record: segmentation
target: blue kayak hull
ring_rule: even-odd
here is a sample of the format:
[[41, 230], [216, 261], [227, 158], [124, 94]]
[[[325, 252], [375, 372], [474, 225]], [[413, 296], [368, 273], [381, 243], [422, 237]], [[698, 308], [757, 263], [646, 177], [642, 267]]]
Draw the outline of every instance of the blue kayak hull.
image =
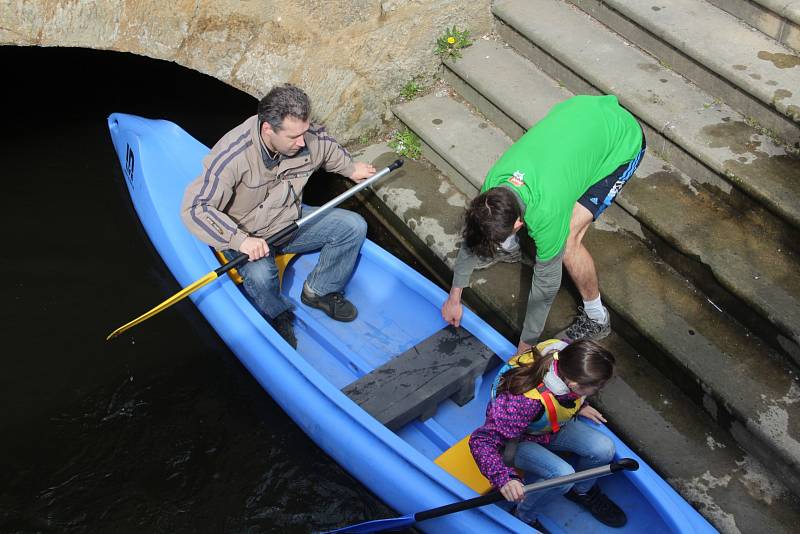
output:
[[[269, 326], [227, 276], [193, 293], [191, 298], [206, 320], [269, 394], [318, 446], [402, 516], [476, 496], [471, 490], [432, 462], [438, 455], [482, 423], [493, 371], [477, 379], [475, 399], [463, 406], [445, 400], [431, 419], [409, 423], [397, 431], [389, 430], [342, 393], [340, 389], [446, 326], [439, 312], [446, 293], [369, 240], [362, 249], [353, 277], [345, 290], [360, 312], [354, 323], [338, 323], [298, 303], [302, 283], [316, 262], [316, 253], [299, 257], [286, 271], [282, 290], [296, 304], [298, 349], [294, 350]], [[201, 160], [209, 150], [173, 123], [115, 113], [107, 121], [132, 202], [150, 240], [181, 286], [188, 285], [220, 266], [211, 249], [191, 235], [180, 220], [180, 206], [186, 185], [202, 172]], [[713, 528], [654, 471], [604, 426], [597, 426], [615, 441], [618, 456], [637, 459], [641, 469], [605, 478], [601, 485], [628, 512], [629, 524], [621, 529], [607, 529], [564, 498], [548, 506], [545, 526], [554, 532], [640, 532], [716, 532]], [[456, 532], [499, 533], [535, 531], [495, 505], [429, 520], [416, 526], [426, 532]], [[461, 325], [499, 356], [507, 360], [515, 347], [466, 308]]]

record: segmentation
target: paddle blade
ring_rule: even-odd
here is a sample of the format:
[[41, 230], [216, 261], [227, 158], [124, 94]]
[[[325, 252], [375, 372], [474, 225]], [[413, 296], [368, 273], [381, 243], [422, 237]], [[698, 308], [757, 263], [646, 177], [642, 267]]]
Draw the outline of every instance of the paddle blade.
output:
[[184, 298], [198, 289], [215, 280], [218, 276], [215, 270], [211, 272], [180, 291], [165, 301], [133, 320], [120, 327], [111, 333], [106, 339], [107, 341], [114, 338], [140, 323], [166, 309]]
[[398, 530], [413, 525], [416, 521], [412, 515], [397, 518], [374, 520], [345, 527], [335, 530], [329, 531], [323, 534], [367, 533], [380, 532], [390, 530]]

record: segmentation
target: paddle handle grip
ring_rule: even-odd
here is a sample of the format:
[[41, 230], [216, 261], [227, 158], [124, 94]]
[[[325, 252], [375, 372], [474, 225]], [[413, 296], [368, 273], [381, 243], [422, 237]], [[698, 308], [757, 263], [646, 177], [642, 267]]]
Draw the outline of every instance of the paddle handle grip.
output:
[[[571, 474], [534, 483], [524, 486], [525, 493], [539, 491], [608, 475], [623, 470], [636, 470], [639, 466], [637, 461], [629, 458], [623, 458], [618, 461], [607, 465], [589, 469]], [[415, 521], [422, 521], [465, 510], [479, 507], [501, 501], [505, 499], [498, 489], [479, 497], [420, 512], [414, 515]]]
[[[239, 253], [237, 256], [225, 264], [214, 270], [218, 277], [226, 273], [232, 269], [236, 268], [243, 264], [248, 260], [249, 256], [244, 253]], [[278, 242], [298, 229], [298, 223], [294, 222], [266, 239], [268, 245]]]
[[[268, 245], [278, 242], [295, 231], [300, 227], [321, 215], [345, 200], [353, 196], [358, 192], [376, 182], [391, 172], [401, 167], [405, 161], [398, 159], [383, 169], [377, 172], [371, 177], [361, 182], [339, 195], [308, 215], [292, 223], [275, 234], [265, 239]], [[241, 253], [224, 265], [214, 271], [220, 276], [237, 267], [245, 263], [248, 259], [248, 254]]]

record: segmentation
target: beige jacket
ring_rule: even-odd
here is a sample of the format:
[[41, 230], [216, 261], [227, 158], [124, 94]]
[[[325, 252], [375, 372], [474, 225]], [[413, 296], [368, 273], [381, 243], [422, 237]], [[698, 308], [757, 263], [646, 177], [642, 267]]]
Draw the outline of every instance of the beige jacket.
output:
[[319, 125], [313, 124], [304, 137], [306, 147], [292, 157], [282, 156], [277, 164], [268, 169], [262, 156], [263, 142], [259, 133], [258, 116], [253, 116], [226, 134], [203, 160], [203, 171], [186, 189], [181, 209], [183, 221], [194, 235], [217, 250], [231, 249], [238, 250], [245, 238], [251, 236], [266, 238], [282, 229], [299, 218], [303, 189], [312, 173], [320, 168], [349, 177], [354, 173], [354, 164], [348, 152]]

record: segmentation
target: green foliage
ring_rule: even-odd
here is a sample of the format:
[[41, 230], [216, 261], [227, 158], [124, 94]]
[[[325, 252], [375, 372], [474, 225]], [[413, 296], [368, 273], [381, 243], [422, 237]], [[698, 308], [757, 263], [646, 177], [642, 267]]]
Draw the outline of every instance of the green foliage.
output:
[[413, 81], [409, 81], [400, 91], [400, 96], [405, 100], [410, 100], [414, 98], [420, 92], [421, 88], [417, 83]]
[[398, 155], [413, 159], [419, 158], [421, 154], [421, 141], [414, 133], [406, 129], [406, 130], [395, 132], [388, 144]]
[[460, 31], [454, 25], [451, 29], [447, 29], [441, 37], [437, 38], [436, 45], [436, 52], [443, 60], [449, 58], [454, 60], [462, 57], [461, 53], [461, 49], [470, 46], [472, 42], [469, 37], [469, 30]]

